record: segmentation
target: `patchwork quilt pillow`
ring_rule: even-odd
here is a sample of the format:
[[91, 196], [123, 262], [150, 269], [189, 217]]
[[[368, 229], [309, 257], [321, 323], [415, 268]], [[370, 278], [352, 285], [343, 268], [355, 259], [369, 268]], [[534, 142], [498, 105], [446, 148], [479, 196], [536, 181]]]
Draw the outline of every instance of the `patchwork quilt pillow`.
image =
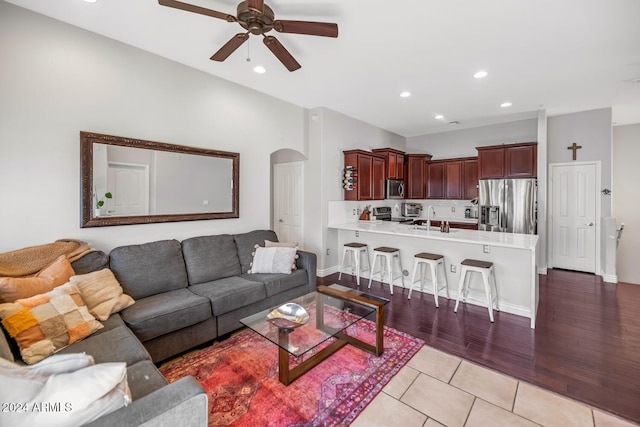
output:
[[28, 364], [33, 364], [61, 349], [92, 334], [104, 326], [89, 313], [76, 285], [72, 283], [67, 283], [46, 293], [23, 299], [19, 299], [12, 303], [0, 304], [0, 318], [5, 329], [18, 343], [23, 360]]

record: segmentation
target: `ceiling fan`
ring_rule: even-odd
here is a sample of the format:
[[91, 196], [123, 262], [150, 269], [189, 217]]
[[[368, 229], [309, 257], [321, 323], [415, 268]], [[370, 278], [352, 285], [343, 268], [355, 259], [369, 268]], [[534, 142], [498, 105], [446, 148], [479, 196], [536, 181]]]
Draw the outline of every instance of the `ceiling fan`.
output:
[[202, 7], [174, 0], [158, 0], [160, 5], [166, 6], [204, 15], [225, 20], [229, 22], [238, 22], [246, 31], [235, 35], [212, 56], [211, 60], [222, 62], [250, 38], [248, 34], [263, 35], [263, 42], [289, 71], [294, 71], [302, 67], [280, 42], [274, 36], [264, 35], [273, 29], [278, 32], [283, 33], [303, 34], [336, 38], [338, 34], [338, 27], [335, 23], [283, 20], [275, 20], [275, 15], [272, 9], [261, 0], [250, 0], [242, 1], [237, 7], [237, 16], [231, 15]]

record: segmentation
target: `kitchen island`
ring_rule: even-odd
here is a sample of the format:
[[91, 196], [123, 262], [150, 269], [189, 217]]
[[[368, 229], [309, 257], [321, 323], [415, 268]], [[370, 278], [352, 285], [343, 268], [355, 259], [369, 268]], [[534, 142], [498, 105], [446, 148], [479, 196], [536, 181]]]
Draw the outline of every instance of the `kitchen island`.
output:
[[[494, 262], [499, 307], [502, 311], [530, 318], [530, 326], [534, 329], [538, 302], [538, 279], [536, 261], [537, 235], [501, 233], [451, 228], [450, 233], [442, 233], [437, 229], [416, 226], [387, 221], [359, 221], [329, 226], [329, 228], [337, 230], [338, 253], [342, 254], [342, 247], [345, 243], [356, 242], [368, 244], [371, 254], [374, 247], [391, 246], [399, 248], [405, 274], [405, 288], [410, 286], [414, 255], [421, 252], [441, 253], [445, 258], [449, 294], [451, 299], [456, 299], [459, 280], [460, 262], [467, 258]], [[467, 302], [487, 307], [483, 285], [479, 274], [472, 274]], [[401, 279], [394, 279], [394, 286], [402, 286]], [[431, 292], [432, 288], [428, 283], [424, 288], [424, 292]], [[369, 271], [362, 274], [368, 278]]]

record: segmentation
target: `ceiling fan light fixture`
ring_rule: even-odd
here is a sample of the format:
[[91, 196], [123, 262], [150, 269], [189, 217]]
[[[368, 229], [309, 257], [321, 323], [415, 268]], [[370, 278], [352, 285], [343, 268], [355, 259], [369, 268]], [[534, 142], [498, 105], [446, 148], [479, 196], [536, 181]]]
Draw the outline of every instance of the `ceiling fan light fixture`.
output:
[[404, 91], [400, 93], [400, 97], [405, 98], [410, 97], [411, 95], [411, 93], [407, 91]]
[[255, 73], [262, 74], [266, 73], [266, 71], [267, 71], [265, 67], [259, 65], [255, 67], [254, 66], [253, 70]]
[[473, 75], [474, 78], [479, 79], [486, 77], [488, 74], [486, 71], [482, 70], [478, 71]]

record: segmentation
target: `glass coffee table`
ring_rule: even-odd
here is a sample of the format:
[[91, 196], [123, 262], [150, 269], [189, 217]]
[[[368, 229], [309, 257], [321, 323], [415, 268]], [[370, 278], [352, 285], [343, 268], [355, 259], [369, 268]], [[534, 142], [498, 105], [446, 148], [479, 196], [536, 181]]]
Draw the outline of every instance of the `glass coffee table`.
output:
[[[384, 349], [384, 306], [389, 303], [388, 299], [383, 298], [340, 285], [335, 284], [328, 286], [318, 286], [316, 291], [289, 301], [303, 307], [309, 315], [307, 322], [301, 325], [294, 322], [271, 320], [266, 318], [275, 308], [269, 309], [241, 319], [240, 322], [269, 341], [278, 346], [279, 381], [286, 385], [291, 383], [347, 344], [354, 346], [377, 356], [381, 355]], [[347, 328], [366, 317], [375, 314], [375, 344], [370, 344], [347, 334]], [[304, 359], [294, 367], [290, 367], [290, 355]]]

